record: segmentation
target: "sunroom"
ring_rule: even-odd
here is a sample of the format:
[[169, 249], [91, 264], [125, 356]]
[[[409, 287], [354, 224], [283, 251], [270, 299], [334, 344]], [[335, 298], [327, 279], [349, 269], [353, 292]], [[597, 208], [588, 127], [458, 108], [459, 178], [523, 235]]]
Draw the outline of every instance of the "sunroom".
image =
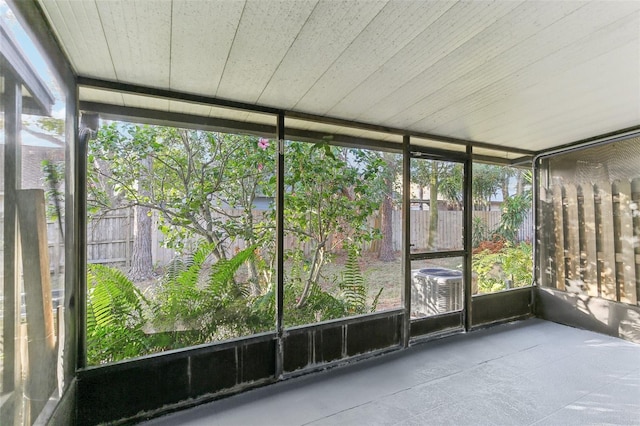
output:
[[524, 333], [550, 321], [615, 337], [637, 360], [640, 325], [640, 3], [589, 1], [543, 3], [536, 1], [455, 2], [443, 1], [110, 1], [8, 0], [0, 4], [3, 151], [1, 424], [77, 424], [132, 423], [261, 388], [262, 392], [367, 363], [406, 358], [445, 342], [488, 342], [506, 324]]

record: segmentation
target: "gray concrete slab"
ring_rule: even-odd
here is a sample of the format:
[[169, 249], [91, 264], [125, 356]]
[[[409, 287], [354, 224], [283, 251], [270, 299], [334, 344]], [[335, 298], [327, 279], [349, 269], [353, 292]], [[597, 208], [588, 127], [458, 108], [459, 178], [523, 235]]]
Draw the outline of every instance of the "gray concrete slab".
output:
[[640, 345], [603, 335], [536, 319], [532, 319], [417, 345], [407, 350], [347, 366], [289, 380], [155, 419], [144, 423], [149, 426], [178, 425], [323, 425], [580, 425], [599, 424], [640, 425]]

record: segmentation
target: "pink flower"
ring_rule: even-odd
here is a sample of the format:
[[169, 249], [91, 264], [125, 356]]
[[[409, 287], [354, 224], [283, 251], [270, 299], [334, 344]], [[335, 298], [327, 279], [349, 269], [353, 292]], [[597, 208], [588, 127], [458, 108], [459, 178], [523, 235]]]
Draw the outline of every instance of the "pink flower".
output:
[[263, 167], [263, 164], [258, 164], [258, 171], [262, 171]]
[[260, 138], [258, 143], [258, 147], [264, 150], [269, 146], [269, 140], [265, 138]]

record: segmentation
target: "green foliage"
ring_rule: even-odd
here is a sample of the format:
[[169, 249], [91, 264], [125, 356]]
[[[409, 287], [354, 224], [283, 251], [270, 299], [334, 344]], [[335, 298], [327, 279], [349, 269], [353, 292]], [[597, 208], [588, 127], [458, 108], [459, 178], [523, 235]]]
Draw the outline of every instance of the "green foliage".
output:
[[65, 133], [65, 122], [63, 119], [59, 119], [50, 117], [42, 117], [37, 119], [37, 124], [38, 126], [48, 132], [61, 136]]
[[[112, 123], [101, 128], [89, 147], [88, 192], [92, 213], [129, 206], [142, 206], [155, 211], [165, 244], [181, 255], [168, 265], [145, 311], [151, 314], [148, 320], [153, 332], [147, 343], [157, 349], [167, 349], [236, 337], [273, 329], [275, 322], [275, 285], [274, 280], [275, 208], [257, 214], [254, 204], [259, 197], [276, 197], [275, 160], [278, 143], [259, 137], [161, 127]], [[379, 237], [379, 233], [369, 227], [368, 220], [380, 207], [383, 197], [393, 197], [401, 162], [377, 152], [337, 147], [324, 141], [317, 143], [287, 142], [285, 149], [285, 231], [307, 248], [286, 251], [287, 268], [285, 279], [285, 319], [288, 325], [298, 325], [367, 312], [366, 285], [359, 269], [357, 251], [348, 248]], [[329, 282], [323, 275], [323, 267], [332, 261], [343, 246], [348, 250], [348, 263], [342, 276]], [[249, 248], [235, 253], [228, 252], [229, 242], [243, 240]], [[194, 250], [189, 250], [194, 240], [203, 242]], [[372, 301], [375, 310], [381, 290]]]
[[480, 293], [488, 293], [507, 289], [507, 279], [511, 283], [509, 288], [513, 288], [527, 286], [532, 284], [533, 277], [532, 268], [532, 244], [523, 242], [515, 246], [509, 244], [505, 245], [502, 249], [494, 253], [487, 250], [481, 252], [474, 255], [472, 265], [473, 271], [476, 276], [478, 284], [478, 289]]
[[473, 181], [472, 190], [474, 203], [476, 210], [488, 210], [489, 208], [492, 197], [497, 193], [504, 181], [504, 175], [503, 171], [504, 167], [494, 165], [478, 163], [474, 163], [472, 172], [473, 176]]
[[489, 228], [483, 218], [477, 216], [473, 217], [472, 228], [472, 242], [473, 248], [478, 247], [483, 241], [491, 240], [491, 233]]
[[64, 162], [53, 162], [49, 160], [43, 160], [41, 164], [43, 174], [43, 178], [46, 188], [45, 194], [49, 201], [47, 208], [47, 215], [50, 219], [57, 220], [61, 226], [61, 222], [64, 215], [64, 190], [65, 168]]
[[146, 320], [144, 307], [149, 303], [131, 281], [120, 270], [97, 264], [90, 264], [87, 269], [87, 362], [91, 365], [113, 362], [147, 353], [150, 346], [150, 342], [143, 330]]
[[358, 258], [357, 247], [350, 245], [346, 248], [347, 254], [347, 259], [344, 270], [342, 274], [342, 279], [339, 285], [343, 297], [346, 303], [347, 309], [350, 314], [360, 314], [365, 313], [366, 303], [366, 290], [365, 281], [360, 269], [358, 262]]
[[[95, 140], [90, 141], [89, 152], [89, 196], [90, 205], [105, 208], [142, 205], [158, 212], [159, 229], [165, 234], [164, 244], [178, 251], [186, 250], [185, 242], [197, 236], [216, 244], [213, 255], [217, 258], [227, 258], [223, 242], [227, 239], [242, 238], [252, 244], [264, 244], [273, 236], [273, 226], [257, 223], [253, 210], [256, 198], [260, 193], [275, 194], [274, 165], [276, 144], [257, 137], [155, 126], [142, 126], [119, 123], [113, 123], [101, 127]], [[239, 214], [229, 214], [229, 208], [241, 210]]]
[[296, 279], [301, 279], [300, 295], [296, 305], [298, 309], [310, 302], [314, 289], [319, 283], [323, 267], [330, 261], [333, 250], [344, 242], [348, 241], [355, 244], [375, 238], [377, 233], [368, 226], [367, 220], [380, 206], [381, 185], [376, 185], [378, 174], [384, 166], [381, 158], [367, 155], [365, 151], [334, 147], [324, 144], [312, 144], [300, 142], [288, 142], [286, 146], [285, 203], [285, 228], [302, 243], [309, 242], [311, 247], [309, 259], [300, 257], [300, 253], [290, 257], [293, 261], [303, 261], [302, 265], [296, 266]]
[[501, 220], [496, 232], [500, 236], [513, 244], [517, 243], [519, 230], [526, 218], [527, 214], [531, 208], [531, 201], [526, 195], [522, 194], [523, 195], [516, 195], [508, 198], [502, 203], [503, 212], [502, 210]]
[[255, 245], [242, 250], [230, 259], [222, 259], [207, 268], [206, 262], [211, 256], [214, 246], [210, 244], [204, 244], [185, 259], [173, 262], [161, 283], [154, 323], [157, 328], [170, 332], [177, 329], [182, 331], [174, 334], [172, 345], [177, 347], [197, 344], [264, 331], [273, 327], [273, 316], [270, 321], [266, 320], [272, 309], [270, 299], [274, 295], [271, 291], [257, 298], [250, 297], [246, 284], [235, 279], [240, 267], [254, 256]]

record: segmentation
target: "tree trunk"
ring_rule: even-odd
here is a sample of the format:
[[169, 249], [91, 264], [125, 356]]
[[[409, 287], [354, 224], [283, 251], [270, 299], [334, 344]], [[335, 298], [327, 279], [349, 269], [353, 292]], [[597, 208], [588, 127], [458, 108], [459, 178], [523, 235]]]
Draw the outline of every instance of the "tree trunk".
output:
[[387, 193], [384, 197], [381, 209], [380, 230], [381, 228], [382, 238], [378, 255], [379, 260], [387, 262], [394, 261], [395, 257], [393, 247], [393, 225], [392, 216], [393, 210], [391, 194]]
[[326, 240], [317, 246], [315, 251], [311, 266], [310, 272], [304, 288], [300, 297], [295, 307], [299, 309], [305, 306], [310, 295], [313, 285], [317, 284], [320, 274], [320, 270], [324, 262], [324, 256]]
[[518, 170], [517, 173], [517, 183], [516, 194], [518, 195], [522, 195], [524, 191], [524, 175], [522, 170]]
[[430, 249], [435, 249], [437, 243], [436, 239], [438, 231], [438, 183], [437, 168], [433, 167], [431, 172], [429, 189], [430, 193], [430, 202], [429, 200], [430, 210], [429, 231], [427, 247]]
[[[129, 276], [132, 281], [142, 281], [151, 278], [153, 274], [152, 245], [152, 226], [151, 209], [137, 205], [135, 208], [135, 228], [132, 255], [132, 261]], [[151, 173], [151, 158], [149, 157], [142, 161], [148, 173]], [[141, 184], [140, 194], [142, 197], [149, 196], [149, 191]]]
[[501, 189], [503, 200], [503, 201], [509, 198], [509, 177], [505, 177], [505, 178], [501, 184]]

